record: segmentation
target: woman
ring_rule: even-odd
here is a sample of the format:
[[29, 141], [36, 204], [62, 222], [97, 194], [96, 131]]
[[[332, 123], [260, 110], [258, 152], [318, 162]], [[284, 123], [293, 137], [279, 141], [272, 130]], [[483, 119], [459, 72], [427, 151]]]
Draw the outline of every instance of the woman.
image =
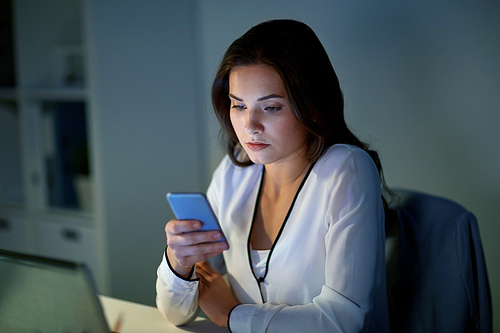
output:
[[[384, 206], [381, 194], [382, 172], [377, 154], [356, 138], [346, 126], [343, 114], [343, 98], [336, 74], [322, 45], [312, 30], [305, 24], [290, 20], [277, 20], [262, 23], [252, 28], [229, 47], [222, 61], [212, 87], [213, 106], [227, 138], [227, 155], [214, 173], [207, 195], [220, 222], [227, 242], [212, 242], [221, 238], [219, 231], [195, 232], [201, 225], [198, 221], [169, 221], [166, 226], [167, 250], [158, 270], [157, 289], [157, 304], [160, 311], [176, 325], [187, 323], [196, 316], [199, 306], [215, 324], [228, 327], [233, 332], [333, 332], [388, 331], [388, 321], [385, 282], [384, 243]], [[220, 276], [221, 270], [227, 272], [229, 287]]]

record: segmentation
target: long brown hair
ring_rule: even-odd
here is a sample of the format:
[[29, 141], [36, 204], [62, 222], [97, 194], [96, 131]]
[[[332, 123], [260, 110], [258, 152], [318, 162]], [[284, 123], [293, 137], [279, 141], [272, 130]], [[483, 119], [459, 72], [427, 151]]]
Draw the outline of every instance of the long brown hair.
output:
[[308, 146], [308, 159], [313, 163], [331, 146], [338, 143], [349, 144], [360, 147], [370, 155], [378, 169], [382, 184], [386, 187], [383, 177], [382, 166], [377, 152], [369, 149], [368, 145], [357, 138], [348, 128], [344, 118], [344, 100], [337, 75], [323, 46], [312, 29], [304, 23], [292, 20], [272, 20], [256, 25], [230, 45], [221, 62], [212, 86], [212, 103], [225, 137], [227, 153], [236, 165], [247, 166], [252, 164], [251, 160], [238, 158], [241, 152], [237, 137], [230, 121], [229, 78], [232, 67], [257, 64], [269, 66], [279, 74], [282, 80], [295, 117], [300, 121], [309, 133]]

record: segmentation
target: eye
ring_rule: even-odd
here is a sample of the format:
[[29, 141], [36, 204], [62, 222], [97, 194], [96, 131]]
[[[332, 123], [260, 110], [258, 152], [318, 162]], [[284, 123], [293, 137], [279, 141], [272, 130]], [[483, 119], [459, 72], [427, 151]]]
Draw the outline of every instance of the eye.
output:
[[283, 107], [275, 106], [267, 106], [269, 107], [265, 107], [264, 110], [270, 113], [272, 113], [280, 111], [282, 108]]
[[236, 104], [232, 106], [232, 109], [234, 109], [238, 111], [243, 111], [246, 107], [244, 105], [238, 104]]

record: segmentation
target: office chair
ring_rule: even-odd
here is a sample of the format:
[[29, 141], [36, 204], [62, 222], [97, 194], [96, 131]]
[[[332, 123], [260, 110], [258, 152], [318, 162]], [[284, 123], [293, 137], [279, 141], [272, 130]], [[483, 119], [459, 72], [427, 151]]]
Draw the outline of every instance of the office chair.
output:
[[492, 313], [491, 296], [482, 246], [477, 223], [475, 216], [460, 205], [449, 200], [421, 193], [403, 190], [395, 190], [396, 202], [390, 206], [386, 216], [386, 261], [387, 287], [391, 332], [421, 332], [425, 333], [436, 332], [492, 332]]

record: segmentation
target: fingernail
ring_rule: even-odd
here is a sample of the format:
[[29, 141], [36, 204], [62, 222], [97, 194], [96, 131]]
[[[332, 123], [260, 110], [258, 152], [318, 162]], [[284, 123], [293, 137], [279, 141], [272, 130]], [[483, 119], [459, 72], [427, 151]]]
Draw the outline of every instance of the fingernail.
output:
[[192, 224], [193, 228], [196, 228], [197, 229], [201, 227], [201, 223], [199, 222], [195, 222]]
[[213, 238], [217, 240], [223, 237], [222, 236], [220, 233], [217, 233], [213, 235]]
[[220, 245], [220, 249], [224, 250], [228, 249], [228, 247], [227, 243], [223, 243]]

